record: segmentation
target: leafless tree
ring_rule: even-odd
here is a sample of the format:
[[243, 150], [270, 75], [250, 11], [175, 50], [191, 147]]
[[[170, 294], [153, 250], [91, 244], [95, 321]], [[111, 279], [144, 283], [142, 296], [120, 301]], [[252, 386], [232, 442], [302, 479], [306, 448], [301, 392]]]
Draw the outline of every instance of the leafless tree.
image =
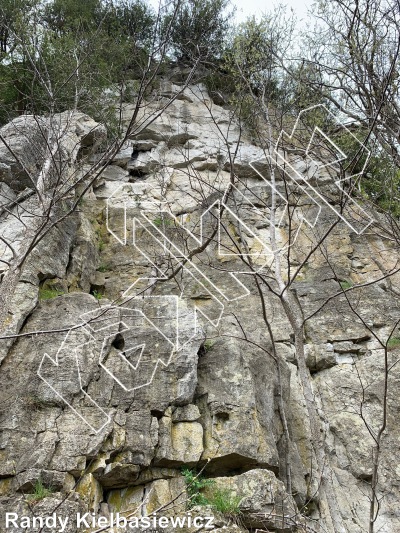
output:
[[400, 162], [398, 140], [400, 128], [399, 87], [399, 75], [398, 66], [400, 47], [400, 5], [398, 1], [374, 0], [363, 0], [359, 2], [350, 2], [346, 0], [335, 0], [331, 2], [317, 2], [316, 14], [320, 22], [316, 28], [307, 32], [308, 54], [297, 65], [303, 83], [345, 116], [356, 126], [365, 130], [366, 142], [371, 136], [376, 139], [382, 150], [392, 158], [398, 168]]
[[[4, 132], [0, 134], [0, 141], [13, 165], [23, 173], [28, 184], [27, 191], [15, 198], [6, 196], [2, 211], [11, 219], [17, 219], [23, 230], [23, 238], [18, 247], [10, 238], [0, 237], [5, 249], [5, 256], [2, 260], [5, 267], [0, 288], [0, 323], [3, 329], [9, 311], [15, 289], [26, 261], [37, 246], [49, 233], [75, 212], [81, 199], [113, 159], [123, 147], [128, 151], [131, 142], [141, 131], [157, 119], [179, 95], [191, 81], [199, 61], [195, 59], [178, 93], [157, 101], [157, 94], [151, 94], [170, 44], [170, 33], [174, 17], [180, 5], [177, 1], [168, 26], [160, 40], [154, 36], [152, 49], [149, 53], [147, 64], [138, 83], [134, 104], [122, 129], [123, 101], [117, 102], [118, 129], [122, 134], [105, 142], [105, 124], [96, 124], [93, 131], [87, 131], [87, 139], [92, 138], [92, 150], [84, 154], [73, 135], [76, 123], [80, 116], [78, 83], [74, 108], [61, 114], [51, 111], [57, 97], [45, 67], [38, 70], [38, 56], [41, 50], [36, 50], [36, 56], [30, 55], [30, 47], [23, 41], [32, 71], [39, 82], [49, 101], [49, 115], [45, 117], [30, 116], [18, 119], [5, 128], [15, 136], [20, 128], [25, 141], [32, 144], [28, 154], [17, 153]], [[78, 60], [73, 72], [65, 72], [65, 80], [79, 76], [80, 64]], [[90, 157], [99, 147], [103, 142], [103, 151], [94, 163], [90, 163]], [[36, 138], [30, 138], [29, 129], [36, 131]], [[161, 23], [161, 10], [158, 16], [158, 27]], [[29, 195], [29, 205], [25, 198]]]

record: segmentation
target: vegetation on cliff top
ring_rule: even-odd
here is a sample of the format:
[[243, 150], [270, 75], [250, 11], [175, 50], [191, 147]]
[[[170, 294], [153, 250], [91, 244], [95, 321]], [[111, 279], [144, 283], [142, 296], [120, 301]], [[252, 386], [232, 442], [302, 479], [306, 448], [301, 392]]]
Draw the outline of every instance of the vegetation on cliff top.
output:
[[[277, 111], [274, 127], [288, 126], [301, 109], [322, 103], [351, 127], [354, 135], [371, 149], [373, 156], [365, 170], [360, 192], [382, 208], [398, 216], [400, 150], [398, 144], [399, 110], [399, 89], [397, 68], [399, 21], [392, 10], [385, 10], [382, 2], [364, 0], [352, 18], [339, 1], [316, 3], [319, 25], [299, 36], [294, 18], [280, 7], [258, 18], [251, 17], [241, 24], [235, 24], [229, 0], [177, 0], [163, 4], [157, 13], [143, 0], [89, 0], [83, 3], [76, 0], [4, 0], [0, 8], [0, 125], [21, 114], [51, 114], [76, 107], [106, 125], [110, 132], [120, 134], [115, 118], [115, 103], [106, 99], [110, 92], [123, 102], [136, 98], [139, 82], [150, 68], [155, 75], [145, 87], [150, 94], [160, 76], [167, 75], [175, 65], [198, 69], [194, 80], [205, 82], [210, 90], [244, 120], [247, 129], [253, 132], [254, 140], [260, 142], [258, 125], [262, 119], [262, 101]], [[351, 135], [341, 133], [336, 145], [350, 155], [353, 167], [362, 168], [362, 159]], [[316, 123], [322, 118], [315, 116], [311, 119]], [[375, 68], [369, 68], [372, 60]]]

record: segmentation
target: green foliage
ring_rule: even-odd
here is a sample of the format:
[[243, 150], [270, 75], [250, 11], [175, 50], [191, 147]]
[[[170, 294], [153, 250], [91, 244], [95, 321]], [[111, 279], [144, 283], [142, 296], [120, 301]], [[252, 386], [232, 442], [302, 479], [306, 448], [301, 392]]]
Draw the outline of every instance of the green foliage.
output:
[[105, 264], [101, 264], [97, 270], [102, 273], [107, 272], [111, 270], [111, 267], [109, 265]]
[[45, 288], [41, 287], [40, 289], [39, 287], [39, 300], [45, 300], [52, 299], [61, 295], [65, 294], [65, 291], [58, 289]]
[[95, 230], [97, 237], [97, 241], [98, 251], [101, 252], [103, 251], [108, 241], [108, 233], [106, 225], [102, 223], [97, 223], [99, 222], [95, 221], [96, 226], [97, 226]]
[[335, 134], [329, 134], [330, 139], [347, 155], [346, 160], [342, 162], [344, 169], [348, 175], [360, 174], [358, 183], [354, 184], [355, 188], [354, 192], [359, 191], [368, 200], [374, 203], [374, 205], [383, 211], [396, 217], [400, 217], [400, 170], [394, 166], [392, 158], [387, 155], [382, 149], [368, 142], [368, 149], [372, 152], [367, 160], [368, 154], [367, 150], [362, 148], [368, 136], [368, 130], [355, 124], [352, 128], [351, 132], [344, 129]]
[[163, 216], [164, 217], [157, 217], [153, 220], [153, 224], [158, 227], [171, 226], [172, 226], [174, 222], [171, 218], [167, 218]]
[[375, 205], [383, 211], [389, 213], [396, 218], [400, 218], [400, 170], [395, 168], [392, 162], [381, 154], [380, 157], [373, 156], [370, 161], [365, 175], [361, 181], [361, 189], [368, 199], [374, 202]]
[[54, 491], [51, 487], [45, 487], [43, 484], [42, 480], [39, 478], [36, 482], [34, 489], [34, 493], [27, 495], [27, 500], [29, 501], [36, 502], [41, 500], [51, 495]]
[[204, 78], [204, 82], [210, 94], [216, 93], [220, 93], [227, 96], [226, 100], [229, 100], [228, 96], [233, 95], [236, 89], [235, 84], [235, 79], [231, 74], [226, 68], [226, 59], [224, 56], [220, 61], [216, 61], [214, 68], [209, 70], [209, 71]]
[[398, 337], [393, 336], [388, 340], [387, 345], [388, 350], [392, 350], [400, 346], [400, 338]]
[[119, 40], [128, 38], [138, 46], [147, 47], [152, 36], [156, 18], [154, 13], [144, 1], [140, 0], [121, 0], [116, 2], [109, 2], [107, 11], [104, 14], [104, 28], [108, 35]]
[[264, 106], [283, 106], [286, 95], [285, 74], [276, 58], [280, 53], [281, 46], [285, 46], [285, 40], [290, 36], [292, 29], [279, 8], [269, 15], [265, 15], [260, 18], [250, 17], [244, 22], [232, 29], [229, 40], [219, 65], [218, 75], [214, 74], [206, 81], [210, 90], [220, 91], [227, 96], [227, 100], [234, 112], [242, 121], [255, 140], [260, 132], [260, 119], [264, 118]]
[[367, 152], [361, 148], [367, 135], [367, 131], [363, 128], [358, 128], [352, 132], [347, 129], [343, 129], [335, 135], [330, 133], [330, 137], [335, 144], [346, 154], [347, 158], [343, 163], [345, 165], [350, 165], [348, 173], [354, 174], [362, 171], [366, 162]]
[[158, 227], [161, 227], [163, 224], [163, 219], [159, 217], [158, 217], [153, 220], [153, 224]]
[[104, 295], [101, 291], [95, 290], [94, 291], [93, 289], [92, 294], [97, 300], [101, 300], [104, 296]]
[[[233, 517], [241, 514], [240, 505], [241, 498], [235, 495], [228, 489], [220, 489], [212, 488], [215, 482], [211, 479], [206, 479], [194, 470], [186, 468], [182, 468], [182, 475], [184, 476], [189, 496], [189, 502], [188, 507], [191, 508], [195, 506], [209, 506], [226, 516]], [[202, 492], [207, 488], [207, 496]]]
[[54, 0], [45, 6], [44, 11], [43, 20], [47, 23], [48, 27], [59, 35], [71, 32], [79, 32], [86, 33], [97, 27], [101, 16], [101, 4], [100, 0], [85, 0], [85, 3], [78, 0]]
[[203, 345], [204, 351], [207, 352], [214, 346], [215, 342], [214, 340], [210, 339], [206, 339], [206, 340]]
[[164, 20], [163, 27], [165, 33], [170, 29], [171, 39], [174, 53], [178, 60], [183, 61], [199, 58], [203, 60], [212, 59], [219, 57], [224, 48], [224, 44], [229, 26], [229, 22], [233, 13], [226, 11], [230, 0], [187, 0], [179, 4], [178, 8], [175, 0], [171, 5], [170, 10]]
[[217, 511], [226, 516], [234, 517], [241, 514], [240, 505], [241, 499], [239, 496], [233, 495], [229, 489], [217, 489], [212, 491], [212, 495], [210, 499], [210, 503], [213, 508]]
[[347, 280], [342, 280], [344, 281], [340, 281], [340, 285], [343, 290], [345, 290], [350, 288], [354, 285], [353, 284], [352, 282]]
[[[311, 62], [302, 62], [299, 64], [290, 65], [289, 75], [287, 80], [288, 86], [287, 86], [290, 103], [294, 113], [298, 113], [304, 109], [314, 105], [323, 104], [328, 107], [330, 107], [329, 101], [325, 95], [321, 95], [321, 92], [317, 92], [314, 87], [319, 83], [322, 88], [322, 82], [320, 70]], [[313, 113], [307, 115], [313, 118]]]
[[265, 90], [266, 94], [271, 98], [273, 92], [277, 89], [276, 69], [273, 56], [275, 45], [274, 39], [271, 30], [271, 22], [269, 18], [263, 17], [259, 20], [254, 16], [249, 18], [244, 22], [239, 25], [234, 35], [231, 46], [227, 54], [231, 61], [231, 69], [238, 70], [243, 82], [248, 83], [254, 91]]
[[117, 120], [113, 105], [104, 105], [104, 89], [123, 83], [129, 74], [141, 77], [143, 68], [148, 60], [148, 47], [154, 31], [154, 13], [142, 0], [88, 0], [84, 2], [77, 0], [5, 0], [0, 7], [0, 122], [4, 123], [21, 113], [45, 114], [59, 112], [76, 107], [113, 128], [112, 122]]
[[4, 123], [13, 118], [16, 113], [18, 106], [18, 99], [19, 95], [18, 86], [16, 82], [18, 68], [16, 64], [12, 66], [4, 64], [0, 64], [0, 124]]
[[210, 487], [214, 482], [210, 479], [206, 479], [194, 470], [186, 468], [182, 468], [182, 474], [185, 480], [188, 493], [189, 497], [188, 507], [191, 508], [197, 505], [207, 505], [210, 503], [209, 501], [202, 492], [206, 487]]
[[39, 0], [2, 0], [0, 6], [0, 59], [16, 46], [15, 33], [19, 24], [22, 12], [24, 12], [29, 14], [32, 8], [39, 3]]

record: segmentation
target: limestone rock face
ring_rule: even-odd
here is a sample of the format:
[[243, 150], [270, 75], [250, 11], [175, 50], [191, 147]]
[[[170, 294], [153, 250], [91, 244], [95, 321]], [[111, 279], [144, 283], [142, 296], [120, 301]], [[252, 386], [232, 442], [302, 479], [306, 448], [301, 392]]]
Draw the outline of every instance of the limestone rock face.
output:
[[5, 126], [1, 127], [1, 133], [10, 147], [12, 151], [20, 161], [16, 160], [9, 149], [2, 143], [0, 150], [0, 172], [1, 180], [14, 190], [22, 191], [25, 187], [32, 188], [32, 183], [30, 178], [30, 174], [37, 175], [38, 171], [36, 167], [37, 157], [37, 152], [44, 149], [46, 136], [41, 136], [41, 130], [48, 134], [47, 122], [43, 119], [32, 116], [23, 116], [15, 119]]
[[161, 464], [167, 466], [171, 466], [185, 464], [189, 466], [195, 466], [199, 461], [203, 452], [203, 426], [199, 423], [192, 420], [188, 421], [174, 421], [167, 409], [164, 417], [160, 420], [159, 427], [159, 441], [155, 459], [157, 464]]
[[255, 469], [247, 472], [238, 476], [218, 478], [214, 478], [213, 491], [217, 490], [222, 494], [229, 494], [231, 498], [237, 498], [238, 502], [238, 506], [242, 514], [241, 520], [244, 525], [254, 528], [268, 528], [281, 531], [288, 531], [292, 530], [293, 523], [292, 519], [296, 514], [296, 506], [292, 498], [286, 494], [285, 487], [283, 483], [277, 479], [271, 471]]
[[[109, 519], [114, 513], [139, 518], [155, 513], [169, 517], [212, 516], [215, 531], [335, 532], [325, 507], [308, 414], [291, 324], [278, 296], [271, 259], [269, 219], [271, 193], [264, 151], [242, 134], [229, 110], [216, 104], [202, 84], [182, 89], [176, 76], [163, 82], [158, 95], [139, 111], [138, 122], [144, 126], [132, 135], [91, 187], [76, 212], [52, 230], [34, 250], [21, 271], [0, 349], [0, 518], [7, 512], [53, 514], [70, 517], [67, 532], [76, 533], [75, 514], [88, 512]], [[368, 530], [374, 439], [382, 426], [385, 361], [389, 368], [386, 425], [382, 438], [376, 494], [380, 502], [375, 531], [400, 532], [399, 490], [400, 436], [399, 421], [400, 274], [384, 277], [398, 266], [398, 249], [381, 231], [358, 235], [343, 220], [333, 228], [323, 245], [307, 258], [318, 237], [336, 220], [334, 211], [324, 203], [316, 226], [303, 222], [317, 212], [311, 196], [301, 195], [291, 223], [301, 227], [282, 267], [284, 280], [305, 261], [290, 289], [305, 317], [305, 358], [329, 468], [330, 482], [346, 533], [364, 533]], [[25, 216], [36, 209], [30, 176], [37, 176], [34, 151], [43, 149], [40, 132], [52, 127], [44, 118], [27, 116], [13, 120], [1, 132], [21, 161], [0, 146], [0, 236], [19, 247], [24, 238], [24, 225], [14, 217], [17, 201]], [[90, 170], [90, 161], [99, 161], [98, 147], [107, 132], [84, 114], [57, 116], [58, 128], [73, 119], [72, 131], [63, 141], [61, 153], [81, 172]], [[240, 139], [234, 166], [235, 186], [221, 219], [215, 213], [231, 182], [228, 147], [232, 151]], [[338, 191], [327, 170], [308, 180], [329, 196], [332, 208]], [[259, 290], [236, 249], [247, 249], [254, 269], [270, 283], [271, 291]], [[284, 202], [278, 201], [277, 241], [283, 250], [291, 229], [284, 215]], [[0, 283], [12, 253], [0, 240]], [[160, 110], [171, 96], [178, 96], [157, 119], [147, 124], [145, 113]], [[128, 124], [134, 104], [124, 104], [123, 121]], [[198, 488], [194, 491], [187, 479], [201, 471]], [[277, 191], [284, 194], [284, 185], [277, 172]], [[199, 529], [186, 524], [181, 531], [193, 533]], [[38, 495], [40, 483], [49, 491]], [[298, 171], [309, 171], [298, 161]], [[387, 359], [383, 348], [389, 337]], [[165, 532], [178, 531], [169, 524]]]
[[78, 112], [73, 113], [65, 112], [54, 116], [51, 120], [31, 115], [20, 116], [1, 128], [1, 134], [5, 141], [0, 148], [0, 180], [17, 192], [27, 188], [32, 189], [40, 169], [40, 162], [48, 147], [54, 139], [58, 140], [60, 158], [70, 158], [74, 162], [80, 149], [88, 151], [95, 150], [97, 145], [107, 136], [105, 128], [86, 115]]

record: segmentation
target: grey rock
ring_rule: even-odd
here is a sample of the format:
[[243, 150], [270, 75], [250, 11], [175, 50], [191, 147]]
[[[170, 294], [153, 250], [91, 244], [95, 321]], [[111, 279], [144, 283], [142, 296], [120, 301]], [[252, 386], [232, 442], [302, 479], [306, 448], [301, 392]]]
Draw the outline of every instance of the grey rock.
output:
[[237, 498], [239, 507], [243, 514], [241, 521], [245, 526], [253, 528], [270, 528], [275, 531], [292, 531], [296, 521], [291, 517], [295, 517], [297, 508], [292, 498], [286, 494], [285, 487], [283, 483], [277, 479], [273, 473], [266, 470], [254, 469], [238, 476], [218, 478], [214, 478], [215, 485], [207, 491], [210, 492], [217, 490], [223, 491], [229, 491], [230, 496]]
[[181, 407], [178, 407], [173, 411], [172, 416], [172, 422], [193, 422], [199, 419], [201, 415], [197, 406], [192, 404]]
[[[59, 511], [72, 518], [79, 510], [107, 515], [118, 510], [149, 514], [174, 499], [167, 512], [174, 516], [186, 514], [187, 488], [180, 468], [203, 469], [203, 475], [216, 481], [207, 490], [217, 490], [240, 499], [240, 526], [207, 506], [197, 512], [214, 514], [215, 531], [244, 531], [248, 528], [290, 532], [307, 526], [333, 533], [320, 496], [320, 477], [311, 443], [311, 432], [290, 325], [278, 298], [269, 294], [264, 303], [277, 350], [274, 354], [257, 293], [248, 276], [242, 276], [251, 293], [235, 301], [239, 287], [227, 273], [242, 271], [242, 262], [222, 254], [214, 243], [196, 259], [196, 272], [183, 271], [176, 281], [164, 281], [136, 298], [157, 269], [170, 268], [161, 239], [160, 211], [167, 207], [187, 227], [199, 230], [202, 211], [221, 198], [230, 183], [224, 134], [233, 148], [240, 132], [229, 111], [212, 102], [204, 86], [190, 86], [179, 95], [178, 79], [183, 73], [176, 68], [137, 120], [144, 126], [131, 138], [86, 195], [78, 213], [48, 235], [27, 262], [15, 293], [6, 333], [24, 335], [1, 343], [0, 392], [0, 511], [29, 512], [23, 493], [32, 492], [38, 478], [58, 491], [34, 504], [35, 512], [50, 513], [69, 494]], [[332, 476], [331, 483], [348, 533], [364, 533], [368, 528], [372, 438], [365, 423], [376, 433], [382, 420], [383, 350], [374, 334], [385, 340], [395, 327], [388, 354], [390, 366], [387, 426], [382, 440], [377, 493], [381, 499], [376, 528], [389, 533], [399, 531], [399, 456], [398, 347], [400, 309], [395, 296], [400, 286], [398, 274], [392, 277], [392, 287], [370, 283], [383, 274], [378, 264], [397, 269], [398, 252], [389, 241], [378, 235], [357, 235], [341, 222], [326, 240], [331, 265], [318, 253], [305, 263], [291, 287], [306, 315], [305, 351]], [[234, 171], [242, 179], [224, 222], [254, 253], [254, 265], [264, 266], [260, 242], [269, 243], [268, 207], [271, 199], [263, 151], [243, 136]], [[37, 129], [49, 127], [44, 118], [20, 117], [2, 130], [18, 154], [26, 153], [29, 173], [1, 147], [0, 154], [0, 235], [19, 245], [24, 237], [23, 226], [1, 209], [1, 204], [18, 199], [26, 212], [37, 210], [30, 177], [37, 175], [35, 158], [42, 148]], [[71, 135], [62, 146], [61, 157], [83, 158], [82, 172], [90, 170], [88, 163], [99, 159], [98, 147], [106, 132], [87, 116], [76, 114]], [[291, 250], [290, 271], [302, 264], [318, 229], [323, 231], [335, 218], [326, 205], [315, 228], [304, 226]], [[332, 179], [328, 172], [316, 172], [300, 158], [297, 167], [334, 202]], [[205, 318], [221, 309], [200, 280], [200, 270], [225, 296], [222, 318], [216, 328]], [[355, 318], [337, 280], [365, 285], [347, 293], [373, 332]], [[171, 223], [164, 231], [172, 246], [182, 246], [183, 229]], [[145, 113], [157, 112], [169, 96], [180, 96], [152, 124], [145, 121]], [[298, 209], [310, 216], [314, 213], [308, 197], [301, 196]], [[48, 300], [38, 299], [44, 288], [66, 293]], [[278, 231], [278, 242], [285, 242], [288, 226], [284, 219]], [[123, 123], [129, 121], [134, 104], [123, 104]], [[233, 214], [236, 205], [246, 226], [240, 227]], [[144, 239], [150, 226], [160, 240]], [[168, 297], [182, 295], [176, 309]], [[106, 294], [99, 300], [88, 293], [97, 290]], [[277, 173], [278, 189], [284, 191], [282, 176]], [[248, 163], [259, 159], [258, 174]], [[37, 372], [46, 353], [42, 378]], [[205, 217], [204, 232], [214, 227]], [[214, 123], [205, 104], [213, 106]], [[11, 257], [0, 244], [1, 257]], [[222, 231], [222, 245], [231, 245]], [[60, 128], [68, 115], [58, 116]], [[132, 149], [140, 151], [136, 159], [131, 159]], [[124, 205], [128, 223], [124, 234]], [[68, 532], [77, 533], [71, 521]], [[113, 87], [105, 97], [114, 98]], [[133, 218], [137, 223], [133, 242]], [[105, 217], [108, 199], [108, 230]]]

